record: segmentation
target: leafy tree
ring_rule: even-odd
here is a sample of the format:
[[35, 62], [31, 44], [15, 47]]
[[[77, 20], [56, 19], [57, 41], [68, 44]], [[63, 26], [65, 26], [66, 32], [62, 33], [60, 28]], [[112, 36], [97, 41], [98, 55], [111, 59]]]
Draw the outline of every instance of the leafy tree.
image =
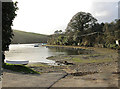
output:
[[9, 46], [11, 43], [12, 38], [13, 36], [13, 32], [11, 28], [11, 26], [14, 24], [12, 24], [14, 17], [15, 19], [16, 14], [17, 13], [15, 13], [18, 8], [17, 6], [17, 2], [13, 3], [15, 2], [2, 2], [2, 46], [3, 56], [2, 61], [4, 64], [4, 51], [9, 50]]
[[62, 32], [62, 30], [57, 30], [53, 33], [56, 34], [61, 34]]
[[106, 23], [103, 28], [104, 30], [104, 40], [106, 43], [105, 42], [106, 46], [108, 44], [114, 44], [115, 42], [115, 33], [114, 35], [115, 31], [115, 23], [111, 22], [112, 23]]
[[119, 36], [120, 30], [120, 19], [118, 19], [117, 21], [116, 19], [115, 30], [115, 35], [116, 39], [120, 39], [120, 34]]
[[81, 41], [81, 35], [84, 34], [85, 31], [93, 27], [97, 21], [90, 13], [82, 12], [78, 12], [78, 13], [74, 15], [68, 24], [67, 28], [66, 29], [67, 32], [72, 32], [73, 34], [74, 32], [73, 39], [76, 43], [74, 44], [76, 44]]
[[67, 28], [65, 29], [68, 30], [74, 30], [72, 31], [76, 30], [81, 31], [81, 32], [88, 29], [88, 28], [92, 28], [91, 27], [95, 25], [93, 24], [95, 24], [97, 20], [89, 13], [83, 12], [78, 12], [78, 13], [74, 15], [68, 24]]
[[119, 36], [120, 30], [120, 19], [117, 20], [113, 22], [109, 23], [100, 23], [102, 24], [97, 23], [97, 20], [89, 13], [82, 12], [78, 12], [77, 14], [73, 16], [73, 17], [68, 24], [68, 25], [65, 31], [66, 31], [65, 34], [56, 34], [56, 36], [55, 40], [52, 41], [57, 43], [55, 44], [62, 45], [78, 45], [78, 42], [80, 46], [93, 46], [104, 47], [111, 48], [115, 48], [119, 47], [115, 44], [115, 40], [119, 40], [120, 38], [120, 34]]
[[119, 29], [120, 31], [120, 19], [116, 20], [116, 25], [115, 26], [117, 30]]
[[91, 29], [91, 33], [94, 32], [101, 32], [102, 34], [103, 31], [104, 23], [98, 24], [100, 23], [96, 23]]
[[57, 30], [53, 33], [56, 34], [58, 33], [58, 30]]

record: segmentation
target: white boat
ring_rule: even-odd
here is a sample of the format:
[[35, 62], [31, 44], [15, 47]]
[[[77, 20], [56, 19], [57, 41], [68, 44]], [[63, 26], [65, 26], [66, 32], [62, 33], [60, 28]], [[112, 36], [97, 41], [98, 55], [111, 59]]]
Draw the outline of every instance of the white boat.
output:
[[30, 62], [27, 60], [7, 60], [9, 59], [5, 60], [5, 63], [13, 64], [17, 64], [26, 65]]

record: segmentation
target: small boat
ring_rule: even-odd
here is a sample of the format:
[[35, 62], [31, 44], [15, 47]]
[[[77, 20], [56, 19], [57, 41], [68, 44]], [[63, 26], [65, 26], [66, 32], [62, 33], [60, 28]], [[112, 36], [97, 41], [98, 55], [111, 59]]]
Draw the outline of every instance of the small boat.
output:
[[10, 60], [6, 59], [5, 62], [5, 63], [14, 64], [26, 65], [30, 62], [27, 60]]
[[39, 47], [39, 45], [37, 44], [35, 44], [34, 47]]

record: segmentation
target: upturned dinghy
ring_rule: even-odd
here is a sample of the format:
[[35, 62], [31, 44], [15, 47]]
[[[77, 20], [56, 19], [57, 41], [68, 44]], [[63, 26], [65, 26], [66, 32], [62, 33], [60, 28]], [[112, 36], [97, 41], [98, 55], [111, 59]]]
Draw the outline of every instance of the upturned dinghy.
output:
[[27, 60], [7, 60], [9, 59], [5, 60], [5, 63], [14, 64], [26, 65], [30, 62]]

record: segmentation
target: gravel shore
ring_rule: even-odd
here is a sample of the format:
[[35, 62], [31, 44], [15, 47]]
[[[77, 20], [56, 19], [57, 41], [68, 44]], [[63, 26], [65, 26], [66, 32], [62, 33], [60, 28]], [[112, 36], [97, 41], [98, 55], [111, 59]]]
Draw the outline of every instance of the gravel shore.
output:
[[[42, 73], [49, 73], [54, 72], [65, 73], [69, 74], [66, 77], [60, 80], [54, 85], [52, 86], [54, 87], [58, 86], [59, 87], [78, 87], [87, 87], [85, 86], [92, 87], [90, 86], [94, 87], [98, 86], [99, 87], [118, 87], [118, 75], [120, 74], [118, 70], [118, 63], [119, 55], [117, 50], [108, 49], [100, 48], [93, 48], [94, 52], [88, 54], [74, 55], [66, 55], [52, 56], [47, 58], [47, 59], [56, 61], [57, 66], [48, 65], [39, 63], [35, 64], [27, 65], [31, 68]], [[83, 81], [82, 84], [80, 81]], [[79, 84], [78, 82], [79, 81]], [[71, 83], [68, 83], [69, 82]], [[80, 85], [77, 85], [78, 84]], [[98, 85], [95, 85], [96, 84]]]

